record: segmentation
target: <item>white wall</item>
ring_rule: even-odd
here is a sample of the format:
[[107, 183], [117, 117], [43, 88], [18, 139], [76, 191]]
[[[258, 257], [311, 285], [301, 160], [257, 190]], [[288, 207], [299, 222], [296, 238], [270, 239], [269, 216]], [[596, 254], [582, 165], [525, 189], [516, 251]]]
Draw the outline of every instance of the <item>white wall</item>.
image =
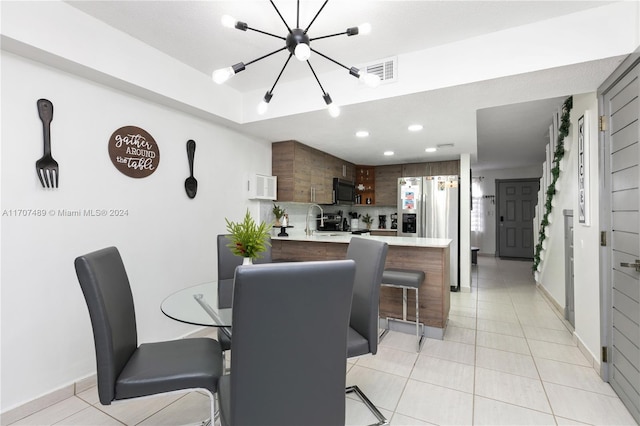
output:
[[[471, 232], [471, 245], [479, 248], [479, 254], [495, 256], [497, 251], [496, 244], [496, 211], [495, 198], [482, 198], [481, 205], [482, 214], [484, 219], [481, 223], [481, 231]], [[473, 178], [482, 178], [478, 183], [483, 195], [496, 195], [496, 179], [517, 179], [528, 178], [539, 179], [542, 173], [542, 165], [522, 168], [491, 170], [472, 170], [473, 174]]]
[[[571, 112], [571, 125], [569, 133], [565, 140], [566, 153], [561, 164], [561, 173], [556, 187], [557, 192], [553, 202], [553, 210], [550, 216], [550, 224], [546, 230], [547, 239], [545, 241], [538, 281], [561, 307], [565, 307], [564, 227], [562, 210], [571, 208], [574, 213], [574, 273], [575, 335], [595, 359], [599, 361], [600, 339], [599, 253], [599, 212], [597, 207], [599, 202], [598, 183], [599, 179], [598, 166], [599, 156], [597, 122], [597, 98], [595, 93], [573, 95], [573, 108]], [[587, 142], [590, 153], [589, 161], [590, 195], [591, 204], [590, 215], [590, 226], [578, 223], [577, 176], [577, 127], [578, 119], [587, 112], [589, 120], [586, 124], [590, 136]]]
[[[93, 373], [95, 369], [93, 341], [87, 309], [75, 275], [73, 263], [75, 256], [113, 244], [120, 249], [128, 272], [136, 305], [139, 338], [141, 342], [180, 337], [195, 328], [167, 319], [158, 307], [165, 296], [181, 288], [216, 278], [215, 235], [225, 231], [224, 218], [240, 219], [248, 206], [255, 215], [259, 212], [258, 203], [246, 200], [244, 176], [253, 173], [271, 174], [271, 147], [269, 142], [255, 140], [203, 120], [77, 77], [2, 51], [2, 143], [1, 148], [2, 200], [1, 269], [2, 395], [0, 411], [6, 411]], [[133, 179], [122, 174], [111, 164], [106, 145], [112, 132], [124, 125], [135, 125], [147, 130], [156, 140], [161, 153], [158, 170], [147, 178]], [[43, 190], [36, 176], [34, 162], [42, 156], [42, 126], [35, 106], [39, 97], [53, 101], [52, 152], [60, 168], [60, 188]], [[185, 143], [188, 139], [196, 140], [195, 175], [198, 180], [198, 194], [194, 200], [186, 196], [183, 183], [188, 174]], [[123, 217], [61, 217], [60, 209], [125, 209], [128, 215]], [[43, 211], [47, 216], [20, 216], [19, 209]]]
[[[598, 127], [597, 119], [598, 115], [597, 97], [595, 93], [573, 96], [574, 106], [571, 115], [572, 129], [576, 129], [578, 120], [586, 112], [589, 119], [586, 124], [588, 135], [587, 143], [590, 154], [589, 160], [590, 198], [590, 225], [578, 223], [578, 203], [577, 196], [573, 196], [572, 205], [574, 212], [574, 281], [575, 293], [574, 297], [575, 309], [575, 335], [591, 353], [596, 360], [600, 360], [600, 317], [599, 266], [599, 210], [598, 206], [600, 197], [599, 190], [599, 158]], [[573, 149], [571, 156], [575, 166], [572, 178], [577, 188], [577, 149]], [[572, 147], [577, 147], [577, 131], [572, 131], [570, 135]]]

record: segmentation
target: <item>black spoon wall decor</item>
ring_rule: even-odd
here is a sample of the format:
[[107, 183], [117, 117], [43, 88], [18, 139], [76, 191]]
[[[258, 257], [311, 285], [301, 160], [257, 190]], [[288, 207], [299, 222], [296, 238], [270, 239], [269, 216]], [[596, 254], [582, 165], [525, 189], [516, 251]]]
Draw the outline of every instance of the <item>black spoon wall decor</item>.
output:
[[187, 154], [189, 165], [190, 172], [190, 176], [185, 180], [185, 189], [187, 194], [189, 198], [193, 199], [196, 195], [198, 182], [193, 175], [193, 170], [194, 156], [196, 147], [196, 143], [192, 140], [188, 140], [186, 145], [187, 149]]

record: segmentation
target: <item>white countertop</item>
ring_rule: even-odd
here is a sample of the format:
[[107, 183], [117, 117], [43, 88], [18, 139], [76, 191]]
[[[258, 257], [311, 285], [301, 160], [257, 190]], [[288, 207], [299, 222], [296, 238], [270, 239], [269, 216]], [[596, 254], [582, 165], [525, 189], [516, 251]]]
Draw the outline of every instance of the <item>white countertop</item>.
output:
[[429, 247], [434, 248], [441, 248], [448, 247], [452, 241], [451, 239], [420, 238], [414, 237], [378, 236], [372, 236], [368, 234], [355, 235], [348, 232], [320, 232], [308, 237], [303, 233], [288, 232], [290, 237], [285, 237], [271, 236], [272, 240], [320, 242], [339, 243], [349, 243], [352, 237], [361, 237], [386, 242], [391, 246]]

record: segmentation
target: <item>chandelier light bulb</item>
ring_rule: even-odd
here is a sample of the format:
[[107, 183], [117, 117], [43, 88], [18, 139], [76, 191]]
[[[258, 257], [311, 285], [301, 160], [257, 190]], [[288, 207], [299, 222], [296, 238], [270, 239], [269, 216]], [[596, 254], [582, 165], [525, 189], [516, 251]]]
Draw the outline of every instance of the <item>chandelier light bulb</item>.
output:
[[358, 34], [361, 35], [367, 35], [371, 33], [372, 27], [370, 23], [363, 23], [357, 27], [358, 29]]
[[224, 27], [229, 28], [235, 28], [235, 27], [237, 20], [231, 16], [229, 15], [223, 15], [221, 19], [221, 22]]
[[264, 96], [261, 102], [258, 104], [257, 111], [259, 115], [263, 115], [267, 112], [268, 106], [269, 103], [273, 95], [271, 91], [267, 91]]
[[340, 110], [339, 106], [334, 103], [332, 103], [328, 105], [328, 111], [331, 117], [335, 118], [339, 116], [340, 114]]
[[268, 103], [263, 100], [258, 104], [257, 109], [257, 111], [259, 115], [263, 115], [267, 112], [268, 108]]
[[361, 74], [360, 72], [359, 80], [367, 86], [373, 88], [377, 87], [380, 85], [381, 81], [379, 76], [375, 74], [363, 72]]
[[300, 61], [305, 61], [309, 59], [311, 54], [311, 50], [309, 45], [304, 43], [299, 43], [295, 48], [294, 53], [296, 58]]
[[231, 67], [225, 67], [227, 68], [222, 68], [214, 71], [212, 74], [212, 78], [214, 82], [218, 84], [222, 84], [225, 82], [235, 74], [233, 68]]

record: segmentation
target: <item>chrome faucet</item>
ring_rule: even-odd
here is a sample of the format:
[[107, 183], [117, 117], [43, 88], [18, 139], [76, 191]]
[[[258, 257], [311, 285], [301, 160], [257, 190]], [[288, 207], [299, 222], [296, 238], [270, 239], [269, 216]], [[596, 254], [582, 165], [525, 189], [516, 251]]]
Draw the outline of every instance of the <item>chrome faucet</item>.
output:
[[311, 213], [314, 206], [317, 206], [320, 210], [320, 226], [324, 226], [324, 215], [323, 210], [321, 206], [317, 204], [311, 204], [308, 209], [307, 214], [306, 221], [306, 225], [305, 232], [306, 236], [310, 236], [313, 235], [313, 231], [310, 229], [309, 224], [309, 217]]

